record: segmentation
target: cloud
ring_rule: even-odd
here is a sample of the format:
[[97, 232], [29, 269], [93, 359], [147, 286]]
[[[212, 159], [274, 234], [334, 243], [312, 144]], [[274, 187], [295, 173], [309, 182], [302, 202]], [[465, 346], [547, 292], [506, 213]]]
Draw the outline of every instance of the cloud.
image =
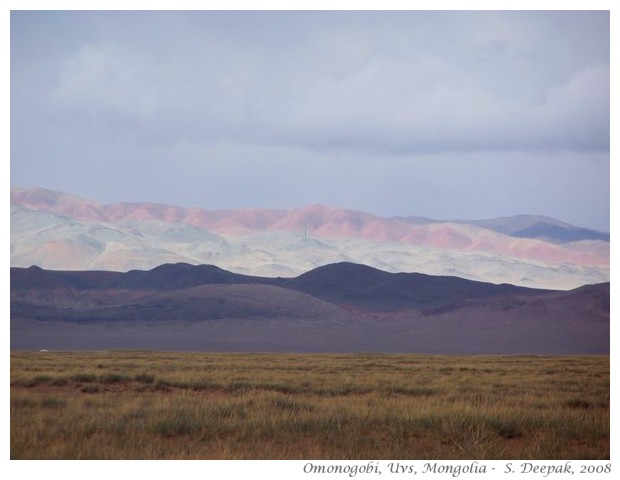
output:
[[52, 12], [20, 11], [11, 13], [11, 180], [15, 185], [48, 187], [104, 201], [148, 201], [215, 208], [247, 206], [287, 208], [319, 203], [389, 214], [411, 214], [443, 218], [476, 218], [523, 213], [547, 214], [580, 225], [609, 228], [609, 107], [610, 91], [609, 12], [494, 12], [370, 11], [282, 12], [274, 11], [134, 12], [124, 11]]
[[59, 75], [57, 84], [50, 94], [53, 101], [58, 105], [80, 108], [82, 112], [109, 115], [124, 115], [145, 122], [151, 120], [158, 110], [165, 108], [158, 97], [158, 93], [161, 89], [160, 79], [163, 71], [148, 55], [113, 43], [99, 46], [84, 46], [74, 55], [63, 63]]
[[[335, 25], [328, 15], [308, 16], [306, 28], [295, 34], [281, 22], [286, 19], [303, 22], [303, 15], [282, 17], [256, 13], [253, 32], [236, 31], [235, 41], [222, 29], [209, 30], [175, 40], [173, 47], [143, 46], [126, 38], [115, 44], [103, 43], [83, 46], [63, 63], [51, 95], [58, 105], [95, 122], [117, 117], [130, 122], [142, 136], [175, 138], [294, 145], [310, 149], [338, 148], [374, 150], [393, 153], [416, 152], [522, 150], [540, 151], [549, 150], [608, 151], [609, 145], [609, 64], [597, 54], [593, 62], [585, 45], [572, 59], [570, 47], [591, 32], [558, 28], [559, 19], [547, 14], [463, 14], [458, 24], [455, 15], [441, 16], [410, 13], [403, 19], [381, 15], [375, 24], [369, 16], [334, 15], [343, 21]], [[606, 26], [602, 16], [597, 28]]]

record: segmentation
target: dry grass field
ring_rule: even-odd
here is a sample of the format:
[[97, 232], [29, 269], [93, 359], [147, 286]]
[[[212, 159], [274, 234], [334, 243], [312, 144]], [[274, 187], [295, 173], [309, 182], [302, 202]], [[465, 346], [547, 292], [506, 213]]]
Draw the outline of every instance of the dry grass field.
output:
[[170, 353], [140, 352], [15, 352], [11, 354], [11, 459], [504, 459], [608, 459], [610, 455], [609, 356], [443, 356], [360, 354], [340, 355]]

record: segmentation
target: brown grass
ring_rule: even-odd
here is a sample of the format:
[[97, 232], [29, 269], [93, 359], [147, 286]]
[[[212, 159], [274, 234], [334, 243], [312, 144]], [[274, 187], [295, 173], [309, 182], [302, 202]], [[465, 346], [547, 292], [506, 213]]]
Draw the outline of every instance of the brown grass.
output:
[[498, 459], [609, 459], [609, 356], [542, 357], [440, 356], [363, 354], [347, 355], [242, 354], [123, 352], [65, 353], [19, 352], [11, 354], [11, 458], [16, 459]]

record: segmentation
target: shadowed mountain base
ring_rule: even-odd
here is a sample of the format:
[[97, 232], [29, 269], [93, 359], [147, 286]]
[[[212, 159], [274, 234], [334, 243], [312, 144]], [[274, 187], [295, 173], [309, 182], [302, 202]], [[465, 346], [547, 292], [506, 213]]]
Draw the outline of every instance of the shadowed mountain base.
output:
[[11, 270], [11, 349], [128, 349], [228, 351], [352, 352], [359, 351], [480, 354], [603, 354], [609, 352], [609, 284], [589, 285], [568, 292], [540, 290], [470, 281], [452, 277], [436, 277], [418, 274], [392, 274], [361, 265], [342, 263], [319, 268], [291, 279], [252, 277], [230, 273], [212, 266], [164, 265], [149, 271], [115, 272], [68, 272], [46, 271], [36, 267]]

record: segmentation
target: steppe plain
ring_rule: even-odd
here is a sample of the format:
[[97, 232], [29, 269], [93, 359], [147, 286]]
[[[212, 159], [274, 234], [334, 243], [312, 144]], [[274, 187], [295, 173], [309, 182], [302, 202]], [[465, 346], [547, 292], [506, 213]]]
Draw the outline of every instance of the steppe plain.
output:
[[12, 352], [11, 356], [11, 459], [516, 459], [610, 459], [609, 356], [479, 356], [352, 354], [336, 355], [245, 353], [171, 353], [142, 351], [108, 352]]

